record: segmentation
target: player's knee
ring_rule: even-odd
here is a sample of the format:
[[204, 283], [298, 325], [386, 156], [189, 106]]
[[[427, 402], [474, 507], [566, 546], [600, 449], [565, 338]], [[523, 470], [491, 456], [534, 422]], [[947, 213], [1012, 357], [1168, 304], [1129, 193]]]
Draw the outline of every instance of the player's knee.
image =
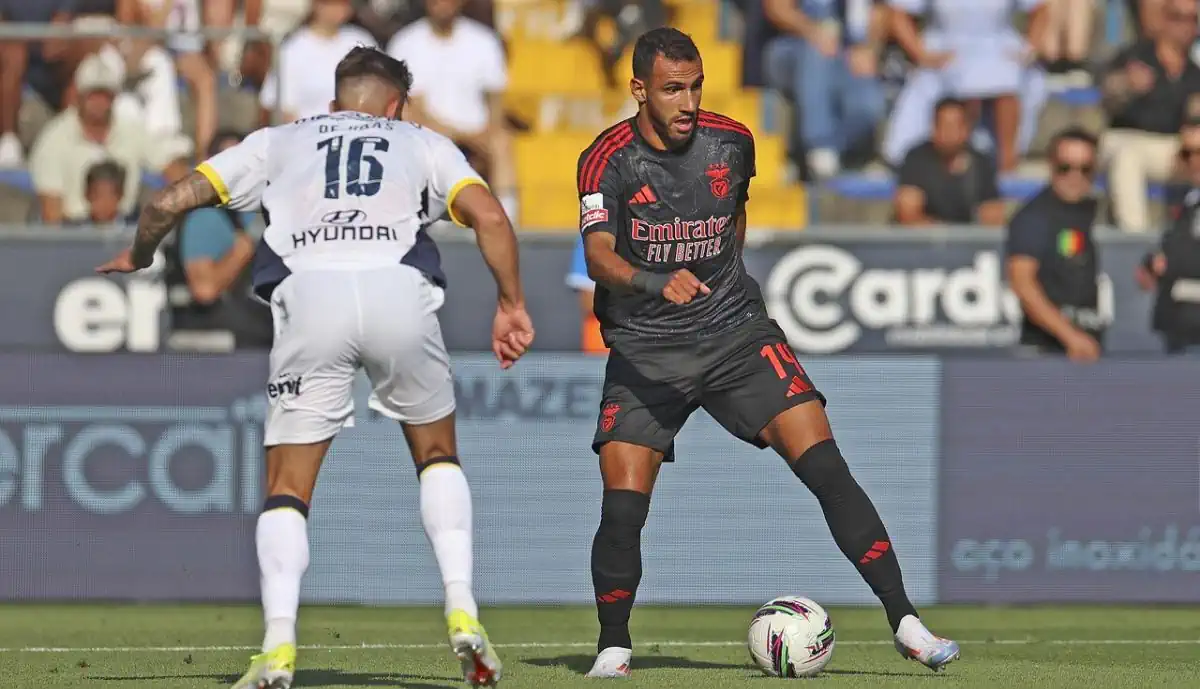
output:
[[302, 499], [294, 495], [288, 494], [275, 494], [267, 497], [263, 506], [263, 513], [268, 512], [273, 510], [290, 509], [297, 512], [307, 519], [309, 515], [309, 504]]
[[416, 464], [416, 470], [419, 478], [428, 468], [437, 466], [442, 467], [451, 466], [458, 467], [461, 471], [461, 463], [458, 457], [453, 455], [443, 455], [432, 457]]
[[431, 463], [437, 459], [447, 457], [457, 457], [457, 453], [454, 414], [452, 414], [436, 421], [417, 425], [405, 423], [402, 427], [415, 465], [420, 473], [423, 466]]
[[640, 538], [640, 533], [646, 522], [649, 510], [650, 496], [636, 491], [622, 490], [606, 490], [603, 494], [600, 530], [618, 544], [636, 545]]
[[792, 462], [792, 470], [810, 490], [819, 495], [824, 490], [836, 487], [846, 482], [854, 480], [848, 466], [837, 445], [832, 438], [815, 443]]

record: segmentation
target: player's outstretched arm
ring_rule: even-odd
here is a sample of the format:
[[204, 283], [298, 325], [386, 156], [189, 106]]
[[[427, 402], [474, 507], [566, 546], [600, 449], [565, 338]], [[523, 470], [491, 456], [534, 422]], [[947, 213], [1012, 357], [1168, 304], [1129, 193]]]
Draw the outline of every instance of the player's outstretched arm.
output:
[[102, 273], [117, 272], [131, 272], [148, 267], [152, 264], [155, 252], [162, 241], [189, 211], [202, 207], [214, 205], [220, 201], [219, 194], [207, 177], [199, 172], [194, 171], [186, 177], [159, 191], [143, 209], [139, 217], [135, 239], [131, 248], [97, 270]]
[[525, 308], [519, 273], [519, 257], [516, 237], [510, 222], [501, 204], [483, 184], [469, 184], [456, 194], [451, 204], [452, 215], [475, 230], [478, 246], [497, 283], [499, 303], [493, 326], [493, 351], [503, 369], [510, 368], [531, 346], [535, 334], [532, 322]]
[[496, 280], [499, 292], [499, 299], [502, 305], [523, 306], [524, 300], [519, 271], [519, 256], [516, 236], [508, 217], [498, 199], [483, 184], [472, 184], [462, 189], [454, 198], [452, 211], [454, 215], [475, 231], [478, 246], [485, 261]]

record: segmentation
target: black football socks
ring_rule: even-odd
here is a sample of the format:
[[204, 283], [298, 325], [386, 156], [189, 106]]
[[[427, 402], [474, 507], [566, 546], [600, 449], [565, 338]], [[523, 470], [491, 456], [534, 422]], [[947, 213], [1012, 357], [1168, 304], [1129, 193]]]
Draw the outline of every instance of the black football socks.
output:
[[632, 649], [629, 621], [642, 571], [640, 547], [640, 535], [647, 518], [650, 500], [650, 495], [628, 490], [605, 490], [603, 495], [601, 521], [593, 542], [591, 558], [591, 567], [600, 627], [600, 634], [597, 648], [598, 652], [611, 647]]
[[869, 497], [852, 475], [834, 440], [830, 439], [813, 445], [792, 465], [793, 471], [817, 498], [834, 539], [840, 549], [853, 564], [883, 605], [893, 632], [897, 630], [902, 619], [908, 615], [918, 616], [904, 589], [901, 569], [884, 525]]

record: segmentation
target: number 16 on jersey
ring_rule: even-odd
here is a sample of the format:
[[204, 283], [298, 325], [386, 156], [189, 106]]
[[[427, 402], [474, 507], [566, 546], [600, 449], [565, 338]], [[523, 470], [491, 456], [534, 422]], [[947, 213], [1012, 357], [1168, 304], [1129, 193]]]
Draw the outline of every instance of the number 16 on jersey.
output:
[[317, 149], [326, 151], [324, 198], [329, 199], [339, 199], [342, 193], [343, 179], [345, 180], [345, 193], [351, 196], [373, 196], [380, 191], [383, 174], [383, 166], [373, 153], [378, 152], [387, 152], [389, 148], [389, 141], [383, 137], [367, 136], [350, 139], [348, 146], [344, 146], [345, 136], [338, 136], [320, 141], [317, 145]]

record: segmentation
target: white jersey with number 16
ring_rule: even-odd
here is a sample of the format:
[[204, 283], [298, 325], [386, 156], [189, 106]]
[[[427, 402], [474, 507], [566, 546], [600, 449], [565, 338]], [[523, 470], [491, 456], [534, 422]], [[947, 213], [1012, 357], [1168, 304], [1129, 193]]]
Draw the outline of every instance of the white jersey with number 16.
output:
[[215, 187], [224, 205], [235, 210], [262, 210], [267, 227], [253, 265], [255, 290], [279, 283], [286, 275], [303, 270], [367, 269], [403, 263], [422, 271], [437, 285], [445, 282], [432, 241], [423, 230], [448, 211], [452, 221], [462, 224], [449, 210], [457, 193], [470, 184], [485, 184], [451, 140], [413, 123], [341, 111], [257, 131], [237, 145], [214, 156], [197, 168]]

